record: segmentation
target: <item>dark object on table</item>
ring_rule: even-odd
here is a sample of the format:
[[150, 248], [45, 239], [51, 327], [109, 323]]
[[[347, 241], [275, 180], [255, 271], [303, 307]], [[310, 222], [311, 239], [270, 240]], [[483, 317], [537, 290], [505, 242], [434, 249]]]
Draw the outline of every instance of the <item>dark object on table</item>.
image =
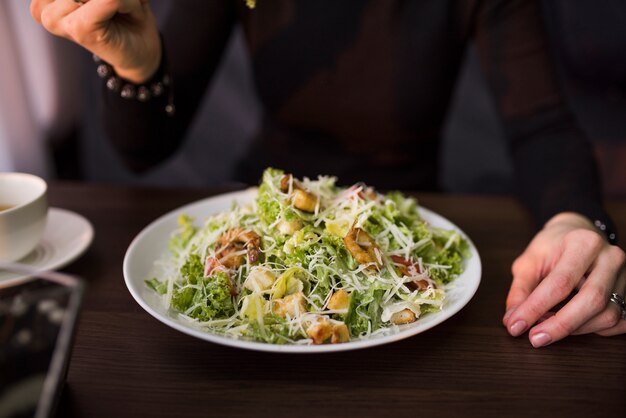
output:
[[66, 374], [73, 335], [83, 291], [83, 285], [77, 278], [53, 273], [44, 273], [18, 285], [4, 286], [0, 282], [0, 417], [48, 417], [54, 413]]

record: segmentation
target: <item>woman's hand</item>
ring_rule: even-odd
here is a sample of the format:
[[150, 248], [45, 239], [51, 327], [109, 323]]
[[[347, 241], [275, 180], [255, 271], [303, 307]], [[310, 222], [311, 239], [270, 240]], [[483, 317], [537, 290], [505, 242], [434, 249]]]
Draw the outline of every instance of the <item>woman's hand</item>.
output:
[[[621, 249], [608, 243], [596, 230], [590, 221], [576, 213], [561, 213], [552, 218], [531, 242], [523, 254], [515, 260], [512, 266], [513, 279], [506, 303], [506, 312], [502, 321], [511, 335], [518, 336], [530, 328], [529, 339], [534, 347], [541, 347], [575, 334], [594, 333], [606, 336], [626, 333], [626, 320], [620, 319], [621, 311], [615, 303], [608, 302], [612, 292], [623, 297], [626, 286], [625, 255]], [[555, 312], [551, 311], [556, 305], [566, 300], [575, 288], [579, 291], [566, 304]]]
[[155, 20], [148, 0], [32, 0], [30, 8], [33, 18], [52, 34], [70, 39], [98, 56], [113, 66], [119, 76], [137, 84], [144, 82], [151, 77], [158, 68], [161, 58], [161, 43]]

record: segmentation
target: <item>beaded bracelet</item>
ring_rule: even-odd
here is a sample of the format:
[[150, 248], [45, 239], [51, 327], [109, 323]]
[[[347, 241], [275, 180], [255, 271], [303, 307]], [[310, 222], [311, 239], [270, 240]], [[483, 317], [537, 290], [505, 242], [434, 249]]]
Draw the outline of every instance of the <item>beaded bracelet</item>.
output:
[[120, 97], [129, 100], [138, 100], [139, 102], [146, 103], [152, 99], [161, 97], [169, 89], [168, 100], [165, 107], [165, 111], [168, 116], [174, 116], [175, 112], [173, 89], [173, 81], [171, 76], [165, 72], [161, 71], [157, 71], [157, 75], [151, 81], [146, 84], [139, 85], [129, 82], [118, 76], [112, 66], [94, 54], [93, 58], [97, 66], [97, 73], [99, 77], [105, 80], [106, 86], [109, 90], [120, 94]]
[[609, 228], [606, 223], [598, 219], [594, 220], [594, 224], [607, 238], [608, 242], [612, 245], [617, 245], [617, 237], [616, 233]]

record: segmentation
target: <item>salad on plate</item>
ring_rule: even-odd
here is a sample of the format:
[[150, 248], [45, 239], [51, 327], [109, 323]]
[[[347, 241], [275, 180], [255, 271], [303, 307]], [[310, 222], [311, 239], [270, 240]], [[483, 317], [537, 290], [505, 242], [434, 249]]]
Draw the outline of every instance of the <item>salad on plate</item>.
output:
[[169, 242], [169, 253], [156, 263], [155, 276], [145, 282], [173, 313], [214, 334], [274, 344], [338, 344], [396, 332], [403, 325], [418, 321], [420, 317], [441, 310], [445, 302], [446, 290], [463, 271], [464, 262], [469, 255], [469, 244], [457, 231], [432, 227], [420, 216], [416, 200], [396, 192], [382, 194], [362, 183], [346, 187], [336, 186], [336, 177], [320, 176], [314, 180], [306, 178], [299, 180], [281, 170], [270, 168], [264, 172], [256, 200], [248, 205], [233, 204], [230, 210], [210, 216], [199, 226], [188, 215], [181, 215]]

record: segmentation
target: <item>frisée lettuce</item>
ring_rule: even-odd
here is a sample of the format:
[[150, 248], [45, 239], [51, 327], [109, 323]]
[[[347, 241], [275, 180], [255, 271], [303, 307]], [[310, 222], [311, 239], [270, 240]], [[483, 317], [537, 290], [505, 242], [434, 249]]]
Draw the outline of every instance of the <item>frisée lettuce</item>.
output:
[[264, 172], [256, 200], [248, 205], [233, 204], [230, 210], [210, 216], [200, 227], [188, 215], [179, 216], [179, 227], [171, 236], [168, 255], [158, 262], [157, 276], [145, 281], [146, 285], [162, 297], [165, 304], [175, 312], [212, 333], [275, 344], [310, 344], [341, 343], [396, 331], [398, 326], [416, 321], [423, 315], [440, 310], [444, 304], [446, 287], [463, 272], [464, 261], [469, 255], [469, 244], [457, 231], [434, 228], [421, 218], [416, 200], [396, 192], [382, 194], [364, 184], [342, 187], [336, 186], [336, 178], [328, 176], [299, 180], [277, 169], [269, 168]]

